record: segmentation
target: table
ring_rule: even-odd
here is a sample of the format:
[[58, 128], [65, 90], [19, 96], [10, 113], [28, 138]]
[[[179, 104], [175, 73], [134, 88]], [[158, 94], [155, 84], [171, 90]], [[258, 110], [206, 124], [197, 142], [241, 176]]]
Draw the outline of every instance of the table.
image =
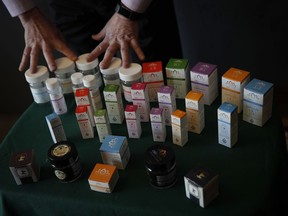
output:
[[[73, 97], [66, 96], [67, 103], [69, 112], [61, 117], [67, 137], [76, 145], [83, 168], [83, 173], [77, 181], [69, 183], [60, 183], [54, 175], [52, 168], [47, 160], [47, 150], [53, 143], [45, 118], [44, 117], [52, 112], [51, 104], [39, 105], [34, 103], [26, 110], [6, 136], [0, 147], [0, 215], [82, 215], [135, 215], [139, 216], [156, 215], [170, 216], [175, 215], [265, 215], [277, 215], [277, 212], [286, 208], [287, 201], [279, 196], [287, 192], [287, 154], [282, 124], [277, 109], [273, 107], [273, 116], [262, 128], [242, 121], [242, 114], [239, 114], [239, 136], [237, 144], [232, 148], [228, 148], [219, 144], [217, 138], [217, 109], [220, 104], [219, 96], [211, 106], [205, 105], [205, 127], [201, 134], [196, 134], [189, 132], [189, 142], [183, 147], [172, 144], [171, 127], [167, 126], [167, 138], [165, 143], [175, 149], [178, 181], [174, 186], [168, 189], [156, 189], [150, 185], [144, 166], [144, 152], [149, 146], [154, 144], [152, 137], [150, 122], [142, 123], [142, 134], [141, 139], [127, 139], [132, 156], [125, 170], [119, 170], [120, 178], [112, 194], [102, 193], [90, 190], [88, 178], [95, 164], [102, 162], [99, 150], [100, 143], [98, 138], [83, 140], [74, 114], [76, 105]], [[206, 167], [218, 173], [220, 177], [219, 190], [221, 194], [205, 208], [201, 208], [186, 197], [183, 177], [195, 165]], [[28, 149], [34, 149], [38, 163], [41, 167], [40, 182], [33, 183], [17, 186], [8, 167], [11, 151], [24, 151]], [[113, 134], [128, 136], [125, 121], [122, 125], [111, 125]], [[177, 108], [184, 109], [184, 99], [177, 99]], [[151, 107], [158, 105], [151, 103]]]

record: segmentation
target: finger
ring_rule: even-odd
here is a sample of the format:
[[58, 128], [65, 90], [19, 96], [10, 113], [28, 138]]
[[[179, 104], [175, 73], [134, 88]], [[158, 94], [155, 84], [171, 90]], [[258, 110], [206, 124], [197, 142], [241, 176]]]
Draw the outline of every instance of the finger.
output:
[[121, 49], [120, 49], [122, 60], [122, 65], [124, 68], [128, 68], [130, 64], [130, 51], [129, 42], [125, 40], [121, 40], [120, 43]]
[[103, 39], [104, 39], [105, 35], [104, 33], [104, 29], [102, 29], [98, 34], [94, 34], [92, 35], [92, 39], [97, 40], [95, 41], [99, 41]]
[[117, 44], [113, 44], [111, 45], [107, 48], [104, 56], [102, 61], [101, 61], [99, 66], [101, 67], [99, 68], [106, 69], [108, 67], [109, 67], [111, 61], [117, 51], [118, 51], [119, 47]]
[[32, 48], [30, 55], [30, 67], [31, 73], [36, 73], [37, 71], [37, 67], [39, 59], [40, 52], [40, 48], [37, 46], [36, 46]]
[[103, 43], [101, 43], [93, 50], [92, 51], [87, 57], [87, 61], [89, 62], [94, 60], [100, 56], [101, 54], [105, 52], [108, 46], [108, 44], [101, 42]]
[[20, 64], [18, 70], [20, 71], [24, 71], [29, 61], [31, 50], [31, 48], [29, 47], [25, 47], [25, 49], [24, 49]]
[[70, 59], [70, 60], [75, 61], [76, 61], [78, 57], [77, 56], [67, 45], [63, 44], [60, 46], [60, 48], [55, 49], [58, 51]]
[[140, 61], [144, 61], [145, 59], [145, 55], [136, 39], [132, 39], [130, 42], [131, 44], [131, 46], [140, 60]]
[[54, 72], [57, 68], [57, 66], [53, 55], [53, 51], [51, 47], [48, 45], [44, 45], [43, 48], [43, 54], [48, 66], [49, 70], [52, 72]]

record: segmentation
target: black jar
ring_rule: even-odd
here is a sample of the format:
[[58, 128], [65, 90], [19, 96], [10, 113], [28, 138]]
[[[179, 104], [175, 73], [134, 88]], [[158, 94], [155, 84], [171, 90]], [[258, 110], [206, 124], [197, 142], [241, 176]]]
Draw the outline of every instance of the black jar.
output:
[[82, 172], [82, 167], [80, 163], [77, 150], [75, 146], [72, 142], [66, 141], [62, 141], [55, 144], [54, 144], [49, 148], [48, 153], [48, 158], [51, 164], [54, 169], [54, 173], [57, 178], [60, 182], [70, 182], [74, 181], [81, 176]]
[[176, 163], [175, 154], [172, 148], [171, 149], [168, 145], [162, 144], [155, 144], [148, 148], [145, 153], [145, 168], [150, 180], [150, 184], [155, 187], [161, 189], [168, 188], [172, 186], [176, 183], [177, 179], [176, 170]]

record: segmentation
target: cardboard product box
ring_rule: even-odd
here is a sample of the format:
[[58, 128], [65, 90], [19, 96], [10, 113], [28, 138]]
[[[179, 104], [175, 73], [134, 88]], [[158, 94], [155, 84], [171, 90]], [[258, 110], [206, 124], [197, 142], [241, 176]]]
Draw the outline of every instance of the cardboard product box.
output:
[[153, 140], [155, 142], [165, 142], [167, 134], [166, 129], [165, 121], [164, 116], [164, 111], [162, 108], [152, 107], [150, 112], [151, 130], [152, 128]]
[[237, 143], [238, 139], [238, 119], [237, 106], [234, 104], [226, 102], [222, 103], [217, 110], [218, 120], [218, 143], [227, 147], [231, 148]]
[[99, 139], [100, 142], [102, 143], [106, 135], [110, 135], [112, 134], [111, 127], [108, 116], [106, 109], [98, 109], [100, 110], [96, 110], [94, 114], [94, 118], [98, 135]]
[[98, 163], [96, 163], [88, 179], [89, 185], [90, 185], [90, 189], [96, 191], [106, 193], [112, 193], [118, 181], [119, 177], [118, 171], [116, 167], [116, 166]]
[[45, 117], [53, 142], [56, 143], [61, 141], [65, 141], [67, 140], [66, 136], [62, 123], [61, 118], [54, 112], [46, 116]]
[[76, 117], [79, 127], [83, 139], [95, 138], [94, 137], [94, 132], [93, 127], [90, 120], [88, 108], [86, 105], [79, 105], [76, 107], [76, 111], [75, 113]]
[[254, 79], [251, 81], [245, 86], [244, 91], [243, 114], [243, 120], [255, 125], [262, 127], [271, 117], [272, 116], [273, 98], [273, 88], [274, 90], [273, 84], [262, 80], [256, 79]]
[[219, 194], [219, 175], [216, 173], [206, 168], [198, 167], [192, 169], [184, 176], [184, 180], [186, 197], [190, 199], [197, 204], [203, 208], [205, 207], [215, 199]]
[[186, 95], [191, 89], [190, 81], [189, 62], [187, 59], [179, 59], [171, 58], [168, 62], [166, 66], [166, 78], [167, 84], [168, 86], [172, 86], [175, 90], [175, 97], [177, 98], [184, 99]]
[[244, 88], [250, 80], [250, 72], [231, 67], [230, 69], [223, 74], [222, 79], [222, 103], [227, 102], [233, 103], [233, 104], [237, 105], [238, 109], [236, 112], [241, 113], [243, 109], [243, 98]]
[[204, 100], [204, 104], [210, 105], [214, 102], [218, 95], [218, 78], [217, 65], [207, 63], [203, 62], [198, 62], [190, 71], [191, 86], [191, 90], [201, 92], [203, 95]]
[[125, 169], [129, 161], [130, 157], [130, 150], [128, 144], [127, 138], [125, 136], [107, 135], [104, 139], [101, 146], [100, 147], [100, 152], [102, 159], [103, 163], [113, 165], [117, 167], [119, 169]]
[[9, 164], [9, 168], [15, 180], [17, 185], [21, 185], [27, 183], [38, 182], [40, 177], [40, 168], [38, 165], [35, 154], [33, 149], [29, 150], [20, 152], [12, 152], [10, 158]]
[[188, 131], [193, 132], [199, 134], [201, 133], [205, 126], [205, 113], [204, 102], [203, 93], [190, 90], [192, 91], [189, 91], [185, 98], [185, 104], [187, 117], [188, 125]]
[[172, 133], [173, 143], [182, 147], [183, 146], [188, 142], [188, 128], [187, 117], [186, 112], [178, 109], [172, 113], [171, 117]]
[[129, 138], [140, 138], [142, 133], [141, 123], [140, 120], [139, 109], [137, 105], [133, 105], [127, 104], [125, 110], [125, 116], [128, 133]]
[[146, 83], [148, 91], [149, 101], [152, 102], [158, 102], [157, 93], [160, 87], [164, 85], [164, 79], [163, 74], [162, 61], [156, 61], [154, 62], [148, 62], [142, 63], [143, 82]]
[[140, 82], [136, 82], [138, 83], [133, 83], [131, 87], [131, 94], [133, 105], [137, 105], [138, 106], [138, 110], [141, 122], [149, 122], [150, 103], [149, 101], [148, 90], [146, 83]]

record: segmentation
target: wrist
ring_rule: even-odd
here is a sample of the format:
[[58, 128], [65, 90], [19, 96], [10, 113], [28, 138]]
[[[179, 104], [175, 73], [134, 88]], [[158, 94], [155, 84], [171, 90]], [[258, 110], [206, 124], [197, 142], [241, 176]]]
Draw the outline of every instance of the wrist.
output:
[[140, 13], [132, 10], [122, 3], [121, 2], [118, 6], [117, 10], [116, 10], [118, 14], [119, 14], [123, 16], [132, 21], [136, 21], [142, 19], [144, 17], [144, 13]]

